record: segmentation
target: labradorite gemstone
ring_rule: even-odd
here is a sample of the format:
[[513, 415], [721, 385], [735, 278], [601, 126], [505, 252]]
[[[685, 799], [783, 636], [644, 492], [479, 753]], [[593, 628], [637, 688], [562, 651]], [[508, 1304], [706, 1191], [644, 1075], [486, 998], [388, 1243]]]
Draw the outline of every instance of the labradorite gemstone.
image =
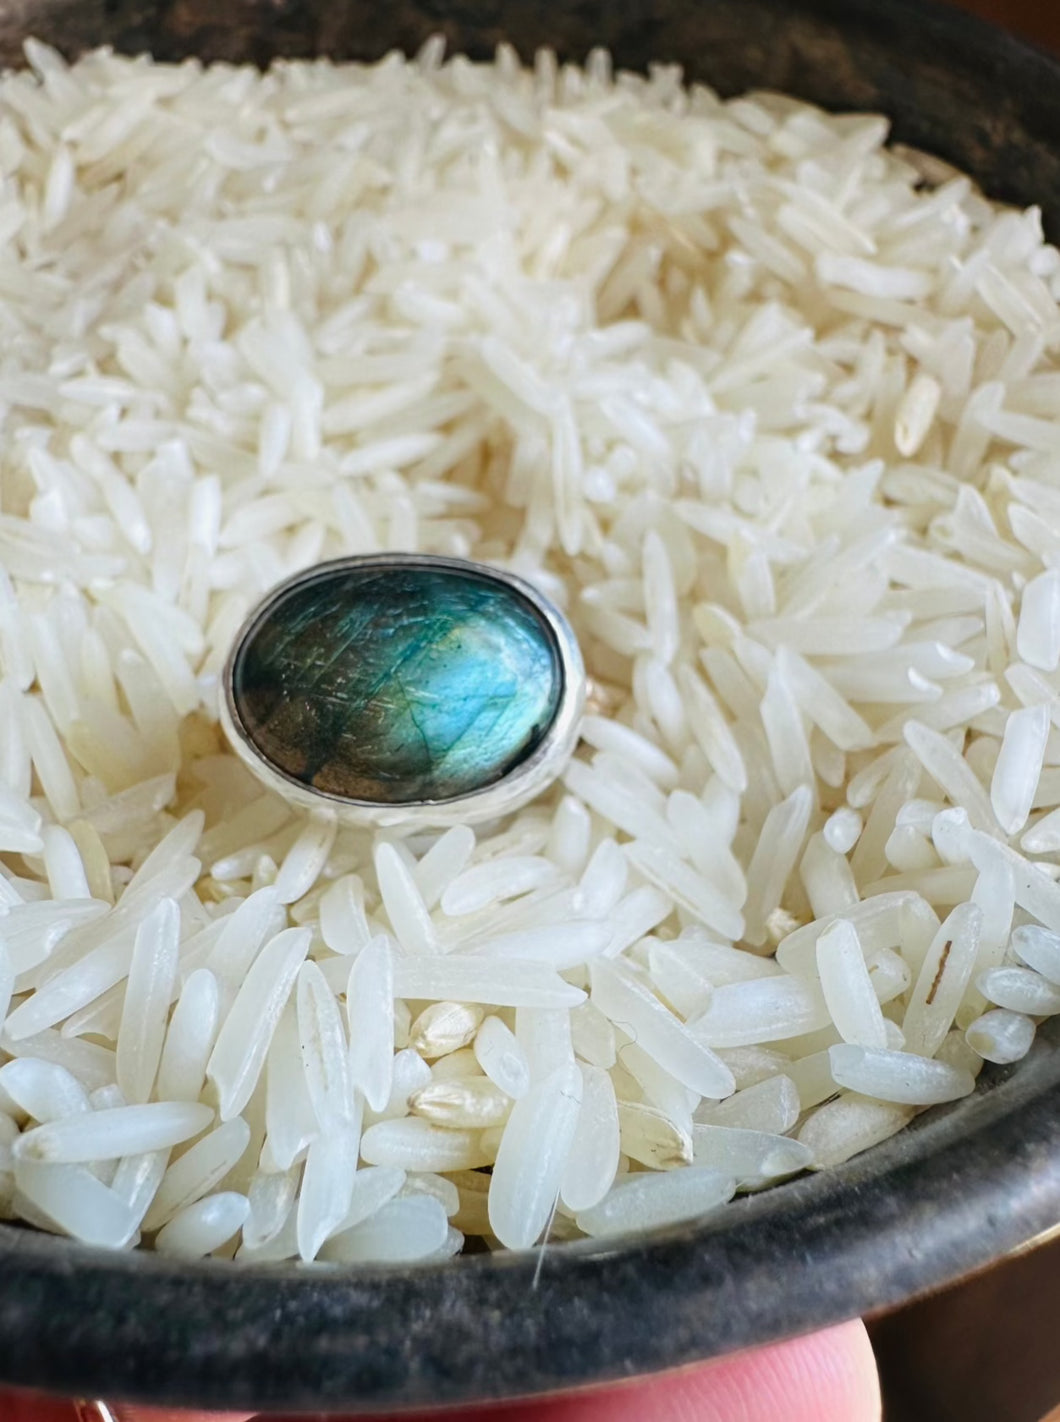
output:
[[562, 695], [562, 669], [552, 630], [534, 604], [513, 587], [483, 571], [413, 564], [384, 566], [337, 565], [283, 591], [251, 628], [231, 668], [234, 711], [250, 740], [267, 760], [292, 779], [330, 795], [389, 805], [444, 800], [474, 792], [500, 780], [535, 751], [555, 717]]

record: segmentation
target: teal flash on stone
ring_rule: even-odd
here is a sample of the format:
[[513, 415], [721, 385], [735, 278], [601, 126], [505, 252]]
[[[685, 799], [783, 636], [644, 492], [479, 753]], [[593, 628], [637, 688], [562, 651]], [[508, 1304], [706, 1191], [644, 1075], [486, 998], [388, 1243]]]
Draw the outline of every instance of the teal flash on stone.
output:
[[229, 696], [232, 720], [259, 755], [286, 778], [328, 796], [389, 806], [445, 801], [474, 794], [503, 779], [535, 753], [557, 716], [564, 694], [563, 663], [554, 633], [543, 613], [510, 582], [472, 565], [394, 558], [344, 561], [315, 570], [280, 590], [251, 624], [231, 662]]

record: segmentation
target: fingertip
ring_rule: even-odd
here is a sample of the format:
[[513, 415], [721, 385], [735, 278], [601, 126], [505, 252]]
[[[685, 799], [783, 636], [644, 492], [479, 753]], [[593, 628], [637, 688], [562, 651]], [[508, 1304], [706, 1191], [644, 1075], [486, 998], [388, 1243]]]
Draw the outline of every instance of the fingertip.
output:
[[73, 1405], [68, 1401], [34, 1393], [0, 1391], [0, 1417], [5, 1422], [76, 1422]]
[[[462, 1422], [647, 1422], [779, 1422], [881, 1422], [882, 1408], [878, 1374], [867, 1332], [859, 1320], [813, 1334], [646, 1380], [638, 1379], [620, 1387], [569, 1395], [551, 1400], [461, 1413]], [[444, 1414], [435, 1414], [436, 1422], [443, 1422]]]
[[117, 1422], [249, 1422], [258, 1414], [247, 1412], [205, 1412], [197, 1410], [186, 1411], [182, 1409], [161, 1408], [120, 1405], [111, 1409]]
[[[770, 1422], [881, 1422], [882, 1408], [878, 1372], [866, 1330], [859, 1320], [823, 1331], [740, 1354], [675, 1375], [669, 1399], [672, 1422]], [[609, 1422], [626, 1422], [623, 1413]], [[652, 1406], [651, 1417], [663, 1418]], [[628, 1422], [637, 1414], [629, 1412]]]
[[[810, 1335], [786, 1341], [749, 1355], [740, 1355], [716, 1366], [732, 1370], [731, 1382], [739, 1395], [746, 1396], [747, 1418], [756, 1421], [783, 1416], [794, 1422], [881, 1422], [882, 1408], [879, 1375], [868, 1333], [859, 1319]], [[753, 1411], [754, 1397], [758, 1392], [778, 1410], [770, 1413], [759, 1404], [759, 1412]]]

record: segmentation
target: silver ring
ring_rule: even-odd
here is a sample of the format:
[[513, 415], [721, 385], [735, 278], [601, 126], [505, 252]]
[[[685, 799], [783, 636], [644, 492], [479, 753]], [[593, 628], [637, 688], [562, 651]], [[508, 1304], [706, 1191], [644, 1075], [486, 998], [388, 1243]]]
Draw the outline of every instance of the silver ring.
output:
[[363, 825], [446, 825], [490, 819], [509, 813], [541, 792], [561, 774], [576, 744], [587, 691], [584, 664], [573, 632], [564, 616], [531, 584], [510, 572], [462, 560], [411, 553], [346, 557], [314, 566], [276, 586], [246, 619], [224, 667], [219, 713], [221, 725], [234, 750], [263, 783], [302, 809], [332, 808], [341, 822]]

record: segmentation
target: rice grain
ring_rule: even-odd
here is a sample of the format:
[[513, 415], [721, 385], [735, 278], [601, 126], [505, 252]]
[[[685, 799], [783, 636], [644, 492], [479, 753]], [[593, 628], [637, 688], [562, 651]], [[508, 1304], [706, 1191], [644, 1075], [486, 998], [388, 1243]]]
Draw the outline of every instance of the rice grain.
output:
[[[517, 1245], [676, 1223], [799, 1168], [837, 1163], [901, 1128], [916, 1109], [966, 1092], [985, 1060], [1014, 1062], [1031, 1049], [1039, 1018], [1060, 1011], [1060, 720], [1053, 683], [1060, 661], [1056, 259], [1036, 214], [1003, 210], [938, 161], [888, 148], [882, 117], [830, 115], [773, 95], [726, 99], [683, 87], [676, 69], [616, 78], [602, 50], [577, 69], [542, 51], [530, 72], [502, 45], [492, 65], [451, 58], [432, 40], [414, 60], [220, 69], [145, 63], [100, 51], [72, 65], [39, 43], [3, 81], [5, 365], [0, 380], [8, 452], [0, 482], [0, 1200], [18, 1219], [92, 1242], [197, 1255], [352, 1264], [448, 1258], [468, 1232]], [[592, 681], [580, 748], [559, 784], [514, 815], [470, 829], [369, 832], [265, 793], [217, 732], [217, 686], [234, 638], [258, 599], [290, 573], [331, 558], [393, 548], [484, 561], [525, 575], [570, 616]]]

